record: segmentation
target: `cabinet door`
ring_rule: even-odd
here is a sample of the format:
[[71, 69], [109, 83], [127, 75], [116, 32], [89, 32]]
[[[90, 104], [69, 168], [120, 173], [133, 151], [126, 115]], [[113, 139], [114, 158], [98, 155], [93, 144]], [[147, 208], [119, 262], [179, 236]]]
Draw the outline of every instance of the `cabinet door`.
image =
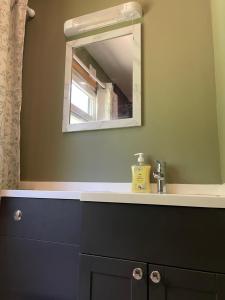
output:
[[211, 273], [182, 269], [166, 267], [154, 265], [149, 265], [149, 300], [216, 300], [225, 300], [225, 276]]
[[80, 280], [79, 284], [80, 290], [80, 296], [79, 300], [143, 300], [147, 300], [147, 265], [143, 263], [101, 257], [85, 255], [80, 255]]
[[58, 243], [43, 242], [23, 239], [2, 237], [0, 240], [0, 299], [7, 300], [45, 300], [49, 299], [60, 300], [77, 300], [77, 280], [78, 270], [79, 248], [73, 245], [62, 244]]

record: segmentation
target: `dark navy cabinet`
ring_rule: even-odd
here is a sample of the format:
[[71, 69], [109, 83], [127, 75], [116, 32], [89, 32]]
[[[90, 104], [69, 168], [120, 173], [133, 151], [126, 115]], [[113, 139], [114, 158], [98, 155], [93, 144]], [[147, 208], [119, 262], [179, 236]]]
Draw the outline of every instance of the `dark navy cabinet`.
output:
[[183, 300], [225, 300], [225, 209], [216, 209], [123, 204], [113, 203], [82, 202], [75, 200], [50, 199], [4, 198], [1, 200], [0, 217], [0, 299], [7, 300]]
[[[82, 206], [82, 224], [81, 247], [82, 257], [80, 267], [80, 300], [104, 300], [108, 299], [127, 300], [143, 299], [148, 300], [225, 300], [225, 210], [217, 209], [140, 205], [108, 203], [100, 203], [84, 202]], [[141, 269], [143, 276], [137, 280], [133, 275], [136, 267]]]
[[[9, 300], [77, 300], [78, 288], [78, 275], [80, 244], [80, 201], [74, 200], [52, 199], [7, 198], [1, 199], [0, 220], [0, 299]], [[20, 219], [16, 218], [18, 210], [20, 213]]]

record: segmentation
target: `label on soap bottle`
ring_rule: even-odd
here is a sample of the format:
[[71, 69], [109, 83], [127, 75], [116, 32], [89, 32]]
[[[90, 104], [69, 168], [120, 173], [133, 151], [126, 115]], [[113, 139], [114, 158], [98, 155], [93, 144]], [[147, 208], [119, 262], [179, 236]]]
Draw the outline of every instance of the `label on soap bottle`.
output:
[[150, 171], [151, 167], [148, 165], [143, 165], [141, 166], [132, 166], [132, 192], [139, 193], [145, 193], [150, 192]]

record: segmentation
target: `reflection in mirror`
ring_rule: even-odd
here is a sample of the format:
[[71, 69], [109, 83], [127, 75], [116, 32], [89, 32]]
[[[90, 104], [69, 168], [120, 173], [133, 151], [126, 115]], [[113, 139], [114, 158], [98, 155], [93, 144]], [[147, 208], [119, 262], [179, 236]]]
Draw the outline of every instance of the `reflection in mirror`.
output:
[[140, 25], [134, 25], [125, 28], [85, 38], [83, 38], [67, 43], [65, 83], [64, 110], [63, 131], [91, 130], [94, 129], [119, 127], [134, 126], [140, 126], [140, 116], [141, 106], [140, 87]]
[[81, 47], [73, 48], [72, 55], [72, 67], [71, 90], [70, 123], [71, 124], [93, 121], [123, 119], [132, 117], [132, 75], [133, 71], [132, 52], [132, 48], [133, 34], [119, 37], [112, 39], [97, 42]]

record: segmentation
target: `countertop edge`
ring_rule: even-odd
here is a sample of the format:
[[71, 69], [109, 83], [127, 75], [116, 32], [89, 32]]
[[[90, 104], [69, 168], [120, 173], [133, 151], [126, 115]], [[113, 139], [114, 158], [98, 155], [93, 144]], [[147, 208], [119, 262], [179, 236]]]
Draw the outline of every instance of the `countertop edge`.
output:
[[79, 191], [66, 191], [38, 190], [4, 190], [0, 191], [0, 197], [8, 197], [29, 198], [27, 197], [34, 198], [40, 198], [45, 199], [49, 198], [56, 199], [67, 199], [80, 200], [81, 196], [81, 192]]
[[209, 208], [225, 208], [225, 197], [221, 196], [201, 195], [196, 195], [162, 194], [146, 194], [124, 193], [87, 193], [83, 192], [85, 193], [81, 193], [81, 201], [84, 202], [115, 203], [136, 204], [149, 205], [172, 206], [194, 207]]

